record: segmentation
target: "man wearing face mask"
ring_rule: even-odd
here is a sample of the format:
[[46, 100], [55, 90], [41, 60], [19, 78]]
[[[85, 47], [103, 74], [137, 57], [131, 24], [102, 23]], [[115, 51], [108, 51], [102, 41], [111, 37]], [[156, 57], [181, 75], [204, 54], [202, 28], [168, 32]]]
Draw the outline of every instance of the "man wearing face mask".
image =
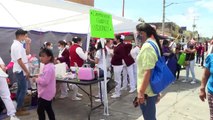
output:
[[82, 45], [82, 41], [80, 37], [75, 37], [72, 39], [74, 43], [70, 48], [70, 56], [71, 60], [70, 62], [70, 66], [75, 66], [75, 62], [79, 68], [80, 67], [84, 64], [85, 59], [86, 61], [87, 59], [87, 54], [85, 53], [84, 52], [81, 46]]
[[[15, 74], [18, 84], [18, 88], [16, 96], [17, 104], [17, 116], [26, 115], [30, 114], [28, 113], [30, 112], [25, 111], [23, 108], [24, 99], [27, 91], [27, 80], [29, 80], [30, 72], [29, 74], [28, 66], [28, 62], [27, 55], [31, 54], [30, 53], [30, 45], [31, 41], [29, 37], [27, 35], [27, 31], [21, 30], [23, 29], [18, 29], [15, 33], [16, 38], [13, 43], [11, 47], [11, 56], [12, 60], [14, 63], [13, 69], [13, 73]], [[22, 42], [25, 41], [25, 47], [24, 49]]]

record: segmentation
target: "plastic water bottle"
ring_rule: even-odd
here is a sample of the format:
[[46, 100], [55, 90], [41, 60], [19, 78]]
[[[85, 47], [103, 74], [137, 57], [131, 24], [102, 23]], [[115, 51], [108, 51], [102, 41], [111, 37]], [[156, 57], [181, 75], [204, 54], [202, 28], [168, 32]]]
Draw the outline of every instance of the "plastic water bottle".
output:
[[31, 61], [31, 67], [30, 65], [31, 69], [31, 75], [38, 75], [39, 73], [39, 60], [35, 57], [33, 57]]

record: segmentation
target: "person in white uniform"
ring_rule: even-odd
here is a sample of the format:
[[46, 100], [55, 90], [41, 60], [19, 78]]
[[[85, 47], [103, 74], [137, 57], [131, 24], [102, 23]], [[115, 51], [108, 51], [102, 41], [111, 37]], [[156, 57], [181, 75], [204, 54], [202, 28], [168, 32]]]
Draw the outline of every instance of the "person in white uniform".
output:
[[134, 62], [133, 67], [134, 79], [137, 80], [137, 60], [136, 59], [140, 51], [140, 47], [134, 43], [132, 43], [133, 47], [130, 53], [134, 60], [135, 60], [135, 64]]
[[[7, 111], [7, 115], [10, 116], [10, 120], [21, 120], [15, 116], [16, 110], [16, 109], [10, 97], [10, 93], [6, 79], [6, 77], [5, 76], [0, 74], [0, 96], [5, 105]], [[4, 72], [6, 70], [5, 67], [5, 65], [1, 57], [0, 58], [0, 70], [1, 68]]]

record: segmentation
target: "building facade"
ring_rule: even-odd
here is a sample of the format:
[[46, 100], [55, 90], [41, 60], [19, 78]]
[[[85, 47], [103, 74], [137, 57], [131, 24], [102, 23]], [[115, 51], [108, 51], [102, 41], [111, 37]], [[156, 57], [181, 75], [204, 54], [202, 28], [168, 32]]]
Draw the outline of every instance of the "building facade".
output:
[[[176, 38], [181, 34], [180, 31], [180, 27], [174, 23], [172, 22], [165, 22], [164, 33], [165, 35], [170, 36]], [[155, 26], [156, 26], [156, 31], [157, 29], [158, 34], [162, 34], [162, 23], [160, 22], [156, 22], [158, 23], [148, 23]]]
[[86, 5], [93, 6], [94, 6], [94, 0], [66, 0], [69, 1], [74, 2]]

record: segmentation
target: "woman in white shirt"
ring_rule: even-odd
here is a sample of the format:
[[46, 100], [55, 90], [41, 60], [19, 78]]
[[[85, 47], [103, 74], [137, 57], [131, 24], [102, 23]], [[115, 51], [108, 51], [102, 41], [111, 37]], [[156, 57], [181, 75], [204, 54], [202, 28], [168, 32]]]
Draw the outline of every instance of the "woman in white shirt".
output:
[[[105, 60], [106, 65], [107, 63], [106, 61], [107, 59], [107, 51], [104, 47], [105, 53], [106, 59], [105, 59], [103, 59], [103, 51], [102, 50], [103, 48], [100, 41], [97, 46], [97, 49], [95, 57], [95, 63], [99, 70], [99, 75], [97, 76], [102, 77], [104, 77], [104, 64], [103, 66], [104, 60]], [[101, 84], [102, 95], [103, 97], [104, 89], [104, 81], [102, 81]], [[100, 101], [100, 99], [96, 99], [98, 100], [94, 100], [96, 101]], [[99, 97], [102, 97], [100, 95], [99, 93]]]

